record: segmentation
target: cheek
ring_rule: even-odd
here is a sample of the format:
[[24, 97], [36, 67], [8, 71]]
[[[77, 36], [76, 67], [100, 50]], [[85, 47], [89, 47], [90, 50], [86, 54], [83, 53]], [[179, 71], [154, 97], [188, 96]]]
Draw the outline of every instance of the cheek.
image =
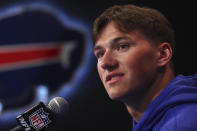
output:
[[128, 65], [128, 67], [132, 72], [133, 73], [136, 75], [141, 75], [139, 76], [143, 75], [142, 76], [147, 73], [149, 73], [155, 69], [156, 61], [154, 53], [149, 51], [145, 52], [147, 51], [142, 51], [144, 52], [136, 52], [132, 54], [131, 53], [132, 57], [129, 58], [128, 56], [126, 65]]
[[97, 70], [100, 78], [103, 83], [103, 73], [101, 67], [99, 63], [97, 63]]

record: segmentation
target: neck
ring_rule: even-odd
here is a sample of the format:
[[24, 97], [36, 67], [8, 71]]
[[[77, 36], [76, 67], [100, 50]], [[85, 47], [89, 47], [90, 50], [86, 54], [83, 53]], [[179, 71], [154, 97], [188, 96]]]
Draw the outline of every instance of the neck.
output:
[[128, 100], [130, 102], [126, 102], [123, 104], [125, 104], [129, 113], [133, 118], [136, 122], [138, 122], [142, 116], [143, 114], [146, 110], [148, 106], [160, 93], [173, 78], [175, 77], [172, 69], [170, 68], [167, 69], [169, 70], [166, 70], [163, 72], [158, 73], [156, 78], [150, 88], [147, 88], [149, 89], [145, 91], [147, 92], [139, 96], [133, 100], [132, 99]]

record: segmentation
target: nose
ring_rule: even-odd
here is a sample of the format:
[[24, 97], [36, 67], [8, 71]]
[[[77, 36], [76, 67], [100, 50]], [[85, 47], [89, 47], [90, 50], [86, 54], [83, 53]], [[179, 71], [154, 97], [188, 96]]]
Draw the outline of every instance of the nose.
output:
[[105, 53], [102, 59], [101, 64], [102, 69], [107, 70], [111, 72], [112, 71], [118, 67], [118, 62], [116, 58], [113, 54], [109, 52], [105, 52]]

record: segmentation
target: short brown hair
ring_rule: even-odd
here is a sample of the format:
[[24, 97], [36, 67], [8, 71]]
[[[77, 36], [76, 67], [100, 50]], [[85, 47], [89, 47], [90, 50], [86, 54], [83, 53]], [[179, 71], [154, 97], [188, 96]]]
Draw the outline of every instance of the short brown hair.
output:
[[119, 30], [122, 32], [127, 33], [134, 31], [136, 29], [140, 31], [145, 36], [155, 44], [159, 44], [163, 42], [169, 42], [171, 45], [173, 49], [175, 44], [174, 35], [174, 31], [169, 22], [163, 14], [158, 11], [158, 10], [146, 7], [141, 7], [134, 5], [115, 5], [105, 11], [94, 21], [93, 28], [93, 40], [94, 44], [97, 41], [102, 30], [105, 27], [111, 22], [114, 22]]

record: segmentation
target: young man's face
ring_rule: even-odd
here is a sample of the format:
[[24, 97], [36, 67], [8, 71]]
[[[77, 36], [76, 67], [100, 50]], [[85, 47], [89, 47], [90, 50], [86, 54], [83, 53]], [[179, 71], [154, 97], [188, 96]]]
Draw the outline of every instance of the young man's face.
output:
[[130, 33], [122, 33], [116, 28], [114, 23], [109, 23], [102, 31], [96, 43], [95, 42], [94, 52], [98, 60], [97, 67], [99, 75], [110, 98], [123, 101], [127, 100], [134, 95], [138, 95], [146, 91], [151, 85], [155, 77], [157, 70], [157, 63], [158, 53], [157, 48], [152, 45], [149, 42], [139, 31], [134, 31]]

